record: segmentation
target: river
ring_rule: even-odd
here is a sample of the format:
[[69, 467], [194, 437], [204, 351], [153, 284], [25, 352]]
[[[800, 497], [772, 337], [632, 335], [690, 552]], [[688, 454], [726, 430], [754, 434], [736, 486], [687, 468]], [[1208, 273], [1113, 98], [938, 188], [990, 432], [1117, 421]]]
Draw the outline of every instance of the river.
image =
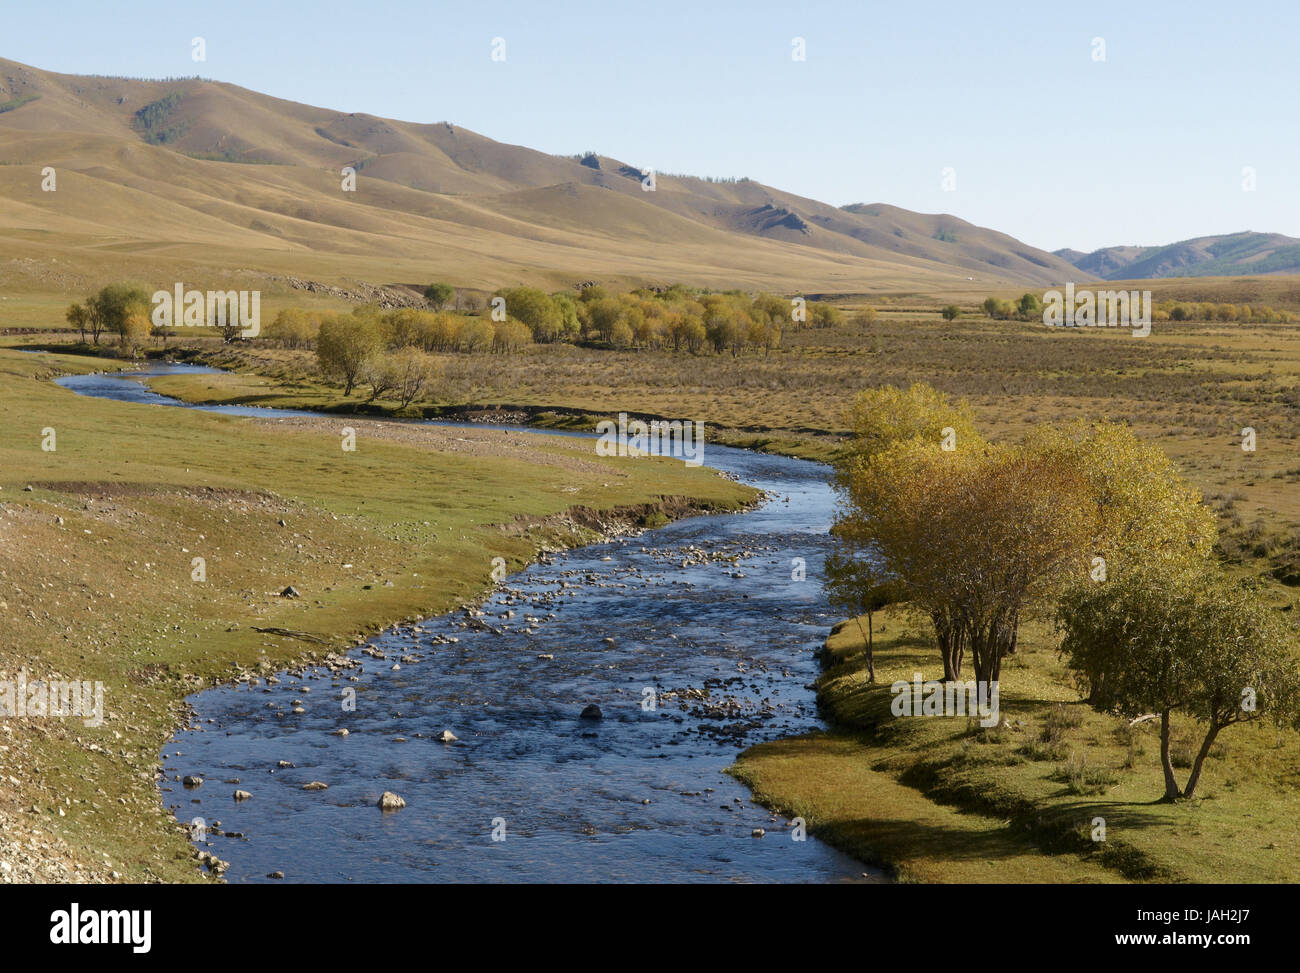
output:
[[[748, 790], [723, 772], [742, 749], [757, 742], [820, 728], [810, 683], [818, 676], [814, 653], [834, 619], [819, 584], [834, 500], [823, 465], [709, 444], [705, 462], [773, 495], [749, 513], [689, 518], [643, 534], [552, 556], [507, 579], [484, 601], [482, 617], [457, 612], [384, 633], [351, 653], [361, 668], [332, 674], [323, 667], [278, 675], [278, 682], [207, 690], [189, 698], [197, 717], [164, 748], [164, 799], [180, 821], [203, 823], [205, 847], [230, 864], [227, 881], [335, 882], [884, 882], [883, 874], [850, 859], [752, 802]], [[64, 377], [58, 383], [80, 394], [138, 403], [249, 415], [286, 415], [288, 411], [238, 406], [192, 407], [152, 392], [142, 378], [214, 370], [167, 363], [129, 374]], [[406, 808], [383, 813], [375, 803], [384, 790], [402, 795]], [[594, 702], [604, 719], [582, 719], [579, 713]], [[180, 777], [204, 777], [202, 787], [185, 789]], [[355, 691], [355, 708], [341, 705], [346, 691]], [[445, 729], [458, 739], [447, 744], [435, 739]], [[327, 790], [303, 790], [312, 780], [328, 784]], [[253, 795], [236, 803], [236, 788]]]

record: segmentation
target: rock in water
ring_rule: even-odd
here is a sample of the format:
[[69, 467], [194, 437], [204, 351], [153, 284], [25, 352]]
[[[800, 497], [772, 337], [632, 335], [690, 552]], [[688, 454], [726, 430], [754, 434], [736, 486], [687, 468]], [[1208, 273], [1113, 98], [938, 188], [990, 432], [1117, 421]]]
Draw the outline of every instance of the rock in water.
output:
[[317, 791], [327, 789], [328, 785], [319, 781], [313, 781], [304, 785], [302, 789], [306, 790]]
[[448, 730], [444, 730], [439, 733], [435, 739], [440, 742], [447, 743], [454, 742], [458, 740], [456, 736]]
[[603, 718], [603, 714], [600, 708], [595, 704], [589, 704], [580, 712], [580, 718], [585, 719], [599, 720]]
[[385, 791], [379, 799], [378, 803], [378, 807], [385, 811], [394, 810], [405, 807], [406, 803], [403, 798], [394, 793]]
[[195, 788], [201, 786], [204, 782], [202, 777], [194, 775], [187, 775], [182, 779], [183, 786], [187, 788]]
[[251, 799], [252, 795], [248, 792], [243, 790], [236, 790], [233, 795], [234, 801], [242, 801]]

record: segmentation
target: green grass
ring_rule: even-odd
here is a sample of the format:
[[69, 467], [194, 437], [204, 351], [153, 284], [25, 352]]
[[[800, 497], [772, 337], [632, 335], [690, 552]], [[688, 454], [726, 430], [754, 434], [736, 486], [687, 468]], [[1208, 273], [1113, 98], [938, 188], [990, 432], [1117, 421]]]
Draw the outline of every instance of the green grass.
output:
[[15, 110], [40, 98], [42, 96], [33, 93], [0, 102], [0, 113], [4, 113]]
[[[1028, 625], [1018, 653], [1005, 664], [1001, 688], [1002, 726], [986, 729], [963, 717], [895, 718], [890, 711], [890, 683], [912, 679], [914, 671], [938, 679], [937, 653], [923, 629], [897, 610], [877, 619], [876, 685], [866, 684], [862, 640], [854, 625], [839, 625], [827, 643], [829, 667], [817, 685], [832, 731], [758, 746], [744, 752], [732, 770], [767, 806], [804, 816], [814, 833], [864, 860], [892, 866], [903, 880], [956, 882], [1029, 881], [1293, 882], [1300, 874], [1300, 767], [1296, 759], [1300, 736], [1261, 725], [1226, 730], [1207, 764], [1203, 796], [1193, 803], [1163, 804], [1156, 729], [1149, 723], [1129, 728], [1127, 721], [1093, 710], [1080, 701], [1043, 625]], [[1175, 725], [1175, 742], [1190, 749], [1197, 729], [1185, 720]], [[1105, 819], [1106, 841], [1091, 840], [1096, 818]]]
[[[695, 509], [736, 509], [754, 493], [710, 472], [663, 460], [596, 458], [589, 442], [557, 437], [511, 437], [489, 430], [472, 435], [492, 445], [481, 456], [440, 445], [389, 441], [360, 429], [357, 452], [343, 453], [336, 428], [293, 427], [177, 409], [155, 409], [76, 396], [47, 380], [55, 374], [116, 367], [110, 360], [0, 352], [0, 672], [57, 673], [104, 682], [109, 721], [100, 729], [84, 728], [79, 721], [4, 721], [15, 732], [1, 741], [0, 772], [22, 782], [0, 793], [0, 809], [26, 815], [67, 842], [83, 861], [100, 861], [107, 853], [125, 880], [191, 880], [199, 877], [188, 841], [162, 807], [154, 779], [160, 749], [181, 716], [185, 695], [243, 671], [270, 671], [327, 651], [307, 642], [255, 632], [252, 626], [284, 628], [319, 636], [334, 650], [402, 620], [447, 610], [486, 591], [493, 556], [518, 569], [545, 543], [579, 543], [591, 535], [557, 528], [549, 518], [579, 506], [601, 511], [627, 510], [642, 523], [660, 511], [660, 497], [695, 497]], [[207, 582], [191, 581], [192, 557], [206, 558]], [[56, 430], [57, 451], [39, 447], [46, 427]], [[276, 596], [289, 583], [304, 594], [296, 602]]]

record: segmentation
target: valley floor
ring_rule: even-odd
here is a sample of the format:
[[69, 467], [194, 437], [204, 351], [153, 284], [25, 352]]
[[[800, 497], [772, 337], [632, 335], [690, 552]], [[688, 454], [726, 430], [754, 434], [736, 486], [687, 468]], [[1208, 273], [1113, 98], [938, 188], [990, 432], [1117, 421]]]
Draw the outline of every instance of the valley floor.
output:
[[[240, 667], [283, 665], [304, 647], [250, 632], [247, 619], [280, 627], [349, 636], [467, 600], [483, 586], [485, 537], [516, 566], [534, 547], [522, 538], [506, 549], [494, 525], [579, 504], [603, 510], [644, 499], [651, 486], [635, 478], [594, 476], [591, 469], [520, 466], [521, 455], [451, 456], [443, 446], [367, 438], [361, 465], [340, 471], [336, 428], [255, 423], [170, 410], [156, 428], [134, 428], [124, 412], [72, 398], [48, 383], [13, 384], [38, 370], [36, 357], [0, 352], [0, 417], [10, 429], [31, 429], [32, 441], [0, 448], [2, 497], [33, 483], [0, 524], [23, 524], [36, 559], [0, 561], [0, 584], [30, 572], [25, 597], [0, 608], [19, 623], [16, 644], [71, 671], [105, 662], [98, 647], [77, 661], [97, 631], [117, 639], [130, 618], [138, 627], [108, 652], [140, 697], [122, 756], [80, 755], [65, 768], [67, 740], [21, 755], [27, 774], [7, 770], [0, 750], [0, 773], [26, 781], [38, 765], [49, 785], [0, 807], [44, 827], [54, 826], [57, 797], [69, 791], [93, 807], [49, 831], [77, 848], [76, 827], [90, 815], [127, 815], [170, 860], [157, 875], [193, 874], [188, 844], [168, 830], [152, 785], [158, 747], [185, 694]], [[935, 670], [936, 655], [922, 627], [887, 612], [876, 642], [878, 685], [865, 686], [856, 625], [842, 626], [828, 641], [832, 663], [819, 684], [830, 732], [758, 746], [742, 755], [734, 771], [772, 808], [804, 817], [821, 838], [912, 881], [1294, 881], [1300, 874], [1297, 736], [1249, 725], [1225, 732], [1212, 753], [1199, 801], [1163, 806], [1153, 728], [1128, 726], [1081, 703], [1045, 627], [1029, 626], [1003, 677], [1004, 727], [986, 730], [963, 719], [892, 719], [888, 684]], [[1059, 334], [1018, 323], [960, 319], [953, 324], [885, 317], [867, 330], [800, 331], [769, 361], [539, 346], [520, 356], [449, 357], [445, 401], [526, 405], [549, 413], [532, 419], [584, 428], [613, 401], [649, 414], [704, 419], [712, 440], [822, 459], [833, 453], [841, 412], [862, 385], [925, 380], [972, 400], [981, 427], [997, 438], [1013, 438], [1038, 423], [1081, 415], [1125, 419], [1171, 454], [1220, 514], [1222, 554], [1245, 573], [1273, 575], [1277, 603], [1291, 602], [1300, 555], [1294, 445], [1300, 330], [1293, 326], [1182, 325], [1141, 341], [1105, 334]], [[196, 351], [237, 373], [160, 378], [157, 391], [193, 402], [232, 402], [354, 412], [365, 403], [317, 380], [309, 353], [205, 344]], [[236, 577], [220, 597], [177, 610], [190, 571], [173, 542], [199, 553], [200, 539]], [[724, 505], [744, 499], [733, 483], [678, 472], [684, 479], [652, 487]], [[137, 776], [122, 788], [85, 792], [82, 764], [111, 758]], [[98, 534], [93, 576], [80, 566], [87, 545], [65, 546], [74, 527]], [[59, 460], [36, 450], [43, 426], [59, 426]], [[95, 448], [64, 460], [64, 427]], [[1244, 453], [1237, 437], [1246, 425], [1260, 429], [1260, 450]], [[165, 563], [171, 589], [163, 598], [147, 575]], [[305, 593], [289, 605], [272, 594], [290, 582]], [[67, 357], [68, 370], [107, 366], [102, 360]], [[180, 624], [195, 648], [162, 636]], [[124, 858], [147, 862], [156, 851], [136, 846]], [[119, 824], [96, 822], [87, 833], [115, 833]], [[1106, 841], [1092, 841], [1096, 818], [1105, 819]], [[138, 550], [123, 549], [130, 530], [142, 537]], [[213, 645], [216, 653], [196, 661], [197, 645]], [[1191, 727], [1180, 727], [1180, 747], [1191, 744]], [[76, 622], [55, 633], [54, 617]], [[543, 450], [573, 453], [571, 442]], [[198, 454], [192, 436], [212, 444]]]

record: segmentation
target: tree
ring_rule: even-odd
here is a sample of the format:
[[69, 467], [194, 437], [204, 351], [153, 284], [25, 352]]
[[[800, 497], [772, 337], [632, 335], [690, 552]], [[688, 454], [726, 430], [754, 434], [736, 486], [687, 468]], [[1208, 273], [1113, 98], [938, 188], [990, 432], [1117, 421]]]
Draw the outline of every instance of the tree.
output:
[[523, 322], [516, 320], [509, 319], [493, 323], [493, 331], [492, 350], [501, 353], [515, 352], [530, 344], [533, 340], [533, 334]]
[[583, 292], [584, 300], [580, 309], [580, 315], [585, 314], [585, 322], [587, 331], [594, 334], [602, 341], [611, 341], [616, 323], [622, 320], [623, 306], [616, 298], [606, 297], [598, 297], [588, 300], [584, 299], [590, 292], [600, 290], [594, 287]]
[[492, 322], [481, 318], [471, 318], [463, 321], [458, 331], [458, 347], [466, 352], [485, 351], [490, 350], [496, 338], [496, 332]]
[[81, 342], [84, 344], [87, 327], [89, 323], [89, 316], [86, 307], [78, 302], [70, 305], [65, 314], [65, 318], [68, 324], [79, 332]]
[[120, 326], [120, 343], [123, 350], [133, 358], [137, 356], [141, 347], [147, 343], [152, 327], [147, 303], [133, 302], [125, 307]]
[[151, 303], [151, 296], [142, 286], [129, 283], [117, 283], [106, 286], [86, 301], [93, 342], [97, 344], [101, 332], [110, 331], [121, 336], [125, 334], [127, 314], [136, 306], [143, 306], [147, 310]]
[[931, 621], [946, 681], [960, 678], [965, 652], [964, 635], [955, 606], [950, 567], [943, 546], [955, 525], [946, 518], [950, 511], [945, 503], [952, 489], [939, 487], [960, 477], [970, 458], [968, 448], [948, 453], [918, 437], [896, 443], [870, 454], [839, 475], [837, 482], [845, 501], [831, 533], [857, 551], [871, 551], [898, 582], [904, 600]]
[[845, 502], [832, 530], [837, 536], [880, 557], [882, 569], [897, 582], [905, 599], [931, 619], [947, 679], [958, 679], [968, 654], [980, 683], [998, 682], [1004, 657], [1016, 650], [1021, 615], [1032, 606], [1049, 602], [1072, 577], [1079, 577], [1097, 532], [1091, 481], [1066, 450], [1037, 448], [1036, 444], [997, 446], [984, 442], [972, 429], [968, 407], [953, 404], [929, 386], [917, 385], [905, 392], [890, 387], [862, 393], [850, 417], [855, 432], [834, 480]]
[[918, 437], [938, 444], [945, 429], [951, 428], [958, 444], [982, 442], [975, 428], [973, 411], [964, 400], [956, 403], [926, 383], [915, 383], [905, 390], [891, 385], [861, 391], [845, 417], [852, 434], [844, 456], [837, 468], [843, 470], [893, 445]]
[[944, 320], [950, 321], [954, 320], [961, 315], [961, 308], [953, 303], [942, 308], [941, 313]]
[[824, 328], [837, 327], [843, 323], [843, 315], [839, 308], [823, 302], [815, 302], [811, 304], [810, 325], [815, 328]]
[[[1170, 573], [1183, 572], [1210, 556], [1218, 535], [1214, 513], [1203, 503], [1199, 491], [1183, 479], [1168, 456], [1157, 446], [1141, 442], [1128, 427], [1120, 423], [1077, 420], [1037, 428], [1025, 439], [1028, 449], [1078, 469], [1088, 481], [1095, 533], [1091, 541], [1088, 583], [1121, 577], [1125, 572], [1143, 570]], [[1103, 656], [1096, 667], [1082, 671], [1088, 682], [1090, 703], [1105, 697], [1108, 674]]]
[[422, 393], [431, 390], [441, 374], [439, 363], [432, 356], [413, 348], [401, 348], [389, 357], [389, 366], [391, 377], [391, 386], [398, 396], [401, 409], [405, 409]]
[[1017, 305], [1008, 300], [990, 297], [983, 302], [982, 307], [987, 316], [998, 319], [1010, 319], [1017, 311]]
[[345, 383], [344, 395], [349, 397], [367, 367], [382, 350], [382, 338], [374, 321], [352, 314], [322, 322], [317, 338], [316, 354], [321, 372], [327, 377]]
[[[836, 610], [854, 619], [865, 642], [869, 683], [875, 683], [874, 654], [874, 613], [902, 599], [902, 586], [882, 572], [876, 559], [867, 552], [847, 551], [828, 555], [825, 561], [826, 588], [831, 606]], [[861, 619], [865, 614], [868, 628], [862, 630]]]
[[86, 321], [92, 337], [92, 343], [98, 347], [100, 335], [106, 330], [106, 320], [103, 312], [103, 308], [96, 296], [92, 296], [86, 300]]
[[396, 373], [393, 367], [390, 354], [379, 353], [366, 360], [361, 368], [360, 379], [371, 387], [371, 395], [369, 401], [373, 402], [385, 393], [393, 389], [397, 380]]
[[[1161, 716], [1161, 761], [1167, 801], [1194, 797], [1205, 760], [1219, 733], [1229, 726], [1266, 716], [1278, 725], [1296, 725], [1300, 707], [1300, 670], [1289, 643], [1296, 637], [1251, 586], [1229, 579], [1209, 557], [1190, 570], [1171, 571], [1165, 566], [1145, 566], [1103, 583], [1080, 582], [1065, 593], [1056, 618], [1063, 635], [1061, 650], [1071, 667], [1086, 673], [1102, 669], [1108, 674], [1104, 693], [1093, 705], [1131, 716], [1153, 712]], [[1171, 757], [1171, 716], [1180, 710], [1206, 727], [1185, 787], [1179, 788]]]
[[564, 322], [563, 313], [548, 294], [538, 289], [525, 287], [518, 287], [499, 291], [498, 295], [505, 298], [507, 313], [528, 327], [535, 342], [542, 343], [554, 342], [560, 338]]
[[743, 340], [743, 332], [734, 303], [721, 295], [710, 295], [703, 300], [705, 309], [704, 324], [706, 336], [715, 353], [720, 353], [730, 347], [734, 348], [738, 340]]
[[323, 319], [319, 313], [308, 312], [297, 308], [280, 310], [265, 332], [266, 338], [277, 341], [285, 348], [305, 348], [310, 347], [315, 338]]
[[1025, 320], [1033, 320], [1037, 318], [1041, 319], [1043, 311], [1043, 306], [1039, 297], [1032, 293], [1027, 292], [1020, 297], [1017, 306], [1017, 313]]
[[424, 289], [424, 297], [435, 310], [442, 310], [453, 301], [457, 293], [453, 286], [445, 283], [433, 283]]
[[576, 301], [569, 294], [558, 292], [549, 296], [560, 316], [560, 325], [559, 340], [571, 342], [577, 338], [581, 330]]
[[631, 327], [626, 320], [620, 319], [614, 325], [609, 338], [610, 342], [617, 348], [624, 349], [629, 347], [632, 343], [634, 339], [634, 333]]
[[1201, 493], [1181, 476], [1172, 460], [1157, 446], [1143, 442], [1123, 423], [1074, 420], [1038, 427], [1025, 438], [1026, 447], [1054, 461], [1072, 465], [1087, 477], [1097, 519], [1096, 553], [1105, 558], [1108, 574], [1142, 562], [1157, 562], [1176, 569], [1176, 563], [1207, 557], [1218, 537], [1214, 513], [1202, 502]]
[[[942, 493], [930, 490], [929, 477], [947, 477], [966, 461], [968, 451], [982, 448], [984, 442], [975, 430], [972, 410], [965, 402], [954, 403], [927, 384], [917, 383], [905, 390], [890, 386], [862, 391], [846, 417], [853, 434], [836, 466], [833, 482], [844, 502], [832, 532], [843, 541], [882, 557], [909, 602], [931, 619], [947, 679], [958, 679], [964, 656], [964, 637], [944, 580], [943, 535], [955, 526], [947, 521]], [[951, 453], [940, 448], [946, 440], [956, 448]]]
[[943, 577], [974, 668], [977, 683], [998, 683], [1003, 659], [1015, 651], [1021, 617], [1029, 607], [1048, 602], [1083, 566], [1089, 540], [1094, 534], [1094, 511], [1089, 503], [1088, 481], [1081, 472], [1067, 463], [1045, 462], [1045, 457], [1019, 446], [986, 447], [972, 459], [964, 475], [943, 492], [946, 519], [956, 534], [940, 546], [948, 567]]

